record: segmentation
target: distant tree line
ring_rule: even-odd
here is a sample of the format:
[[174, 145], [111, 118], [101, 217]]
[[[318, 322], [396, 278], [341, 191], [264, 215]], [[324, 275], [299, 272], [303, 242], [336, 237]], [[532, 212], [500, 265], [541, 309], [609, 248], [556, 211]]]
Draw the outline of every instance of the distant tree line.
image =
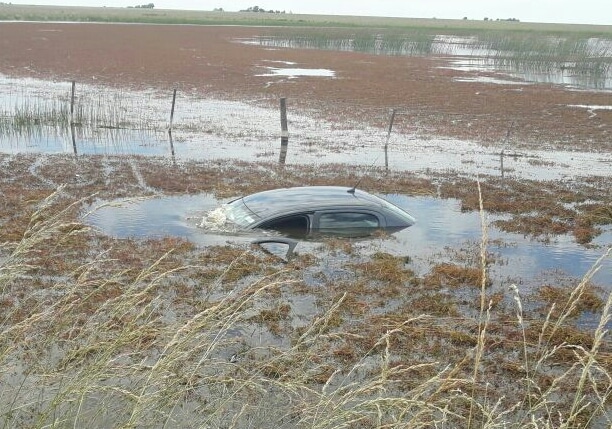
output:
[[266, 13], [274, 13], [283, 14], [286, 12], [277, 10], [276, 11], [272, 10], [266, 10], [257, 6], [252, 6], [254, 7], [250, 7], [244, 10], [240, 10], [240, 12], [247, 12]]
[[[497, 18], [496, 21], [503, 21], [516, 22], [520, 22], [520, 20], [516, 18], [512, 18], [504, 19]], [[493, 19], [488, 19], [490, 18], [486, 17], [485, 16], [484, 21], [493, 21]], [[463, 18], [466, 19], [468, 18]]]
[[128, 8], [139, 8], [148, 9], [152, 9], [155, 7], [153, 3], [149, 3], [147, 4], [132, 6], [128, 6]]

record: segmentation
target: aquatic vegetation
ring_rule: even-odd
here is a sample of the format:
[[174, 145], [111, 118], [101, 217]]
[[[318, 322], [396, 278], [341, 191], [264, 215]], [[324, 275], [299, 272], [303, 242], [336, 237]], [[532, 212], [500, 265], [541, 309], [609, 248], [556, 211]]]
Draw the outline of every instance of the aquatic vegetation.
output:
[[269, 36], [260, 37], [251, 42], [264, 46], [363, 52], [384, 55], [428, 56], [433, 55], [453, 55], [471, 62], [473, 67], [485, 68], [489, 64], [499, 71], [516, 73], [527, 80], [539, 79], [537, 74], [541, 74], [546, 81], [561, 81], [571, 76], [570, 80], [580, 87], [598, 89], [612, 89], [612, 37], [595, 37], [590, 33], [563, 33], [510, 30], [456, 28], [452, 29], [424, 28], [390, 29], [340, 29], [269, 30]]
[[[120, 91], [106, 91], [86, 86], [79, 87], [73, 105], [69, 84], [66, 84], [66, 91], [57, 88], [49, 89], [49, 94], [40, 94], [41, 88], [29, 88], [25, 82], [18, 92], [10, 92], [1, 96], [0, 101], [0, 138], [37, 137], [43, 141], [54, 135], [68, 141], [70, 136], [78, 134], [79, 138], [91, 138], [102, 130], [146, 130], [153, 131], [159, 128], [159, 118], [153, 119], [141, 102], [137, 102]], [[117, 135], [110, 134], [110, 138], [117, 138]], [[104, 138], [109, 138], [106, 132]]]

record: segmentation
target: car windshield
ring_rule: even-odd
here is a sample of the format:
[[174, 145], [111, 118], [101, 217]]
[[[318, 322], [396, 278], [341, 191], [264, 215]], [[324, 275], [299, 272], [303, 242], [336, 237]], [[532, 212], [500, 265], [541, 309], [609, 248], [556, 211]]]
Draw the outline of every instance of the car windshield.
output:
[[252, 224], [256, 221], [256, 217], [246, 206], [243, 202], [242, 197], [228, 204], [224, 207], [226, 216], [228, 220], [234, 223], [243, 228], [246, 228]]

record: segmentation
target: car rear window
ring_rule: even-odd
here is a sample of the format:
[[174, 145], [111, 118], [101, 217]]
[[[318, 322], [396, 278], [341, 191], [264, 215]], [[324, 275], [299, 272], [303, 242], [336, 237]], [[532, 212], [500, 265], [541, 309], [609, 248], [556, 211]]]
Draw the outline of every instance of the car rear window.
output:
[[323, 230], [362, 229], [360, 228], [368, 229], [380, 227], [378, 217], [368, 213], [344, 212], [333, 212], [331, 213], [323, 213], [319, 218], [319, 229]]

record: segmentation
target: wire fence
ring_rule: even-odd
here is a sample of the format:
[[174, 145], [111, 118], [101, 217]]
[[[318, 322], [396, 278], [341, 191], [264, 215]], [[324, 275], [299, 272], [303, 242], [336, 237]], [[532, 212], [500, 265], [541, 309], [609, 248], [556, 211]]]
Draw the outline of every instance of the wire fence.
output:
[[167, 91], [151, 90], [132, 91], [67, 82], [52, 82], [0, 79], [0, 151], [12, 153], [27, 152], [72, 152], [76, 155], [96, 153], [175, 156], [178, 149], [183, 158], [233, 157], [250, 160], [275, 156], [280, 151], [279, 159], [286, 159], [288, 147], [299, 146], [304, 155], [300, 161], [317, 160], [317, 155], [334, 153], [347, 155], [331, 157], [333, 162], [364, 162], [373, 155], [368, 148], [400, 150], [418, 155], [421, 147], [429, 147], [431, 152], [468, 154], [489, 146], [494, 153], [502, 156], [526, 150], [553, 150], [610, 153], [610, 106], [553, 106], [538, 115], [507, 115], [461, 112], [444, 105], [434, 109], [413, 104], [380, 107], [355, 100], [339, 101], [333, 105], [315, 103], [310, 100], [267, 97], [238, 101], [203, 96], [195, 92], [175, 88]]

